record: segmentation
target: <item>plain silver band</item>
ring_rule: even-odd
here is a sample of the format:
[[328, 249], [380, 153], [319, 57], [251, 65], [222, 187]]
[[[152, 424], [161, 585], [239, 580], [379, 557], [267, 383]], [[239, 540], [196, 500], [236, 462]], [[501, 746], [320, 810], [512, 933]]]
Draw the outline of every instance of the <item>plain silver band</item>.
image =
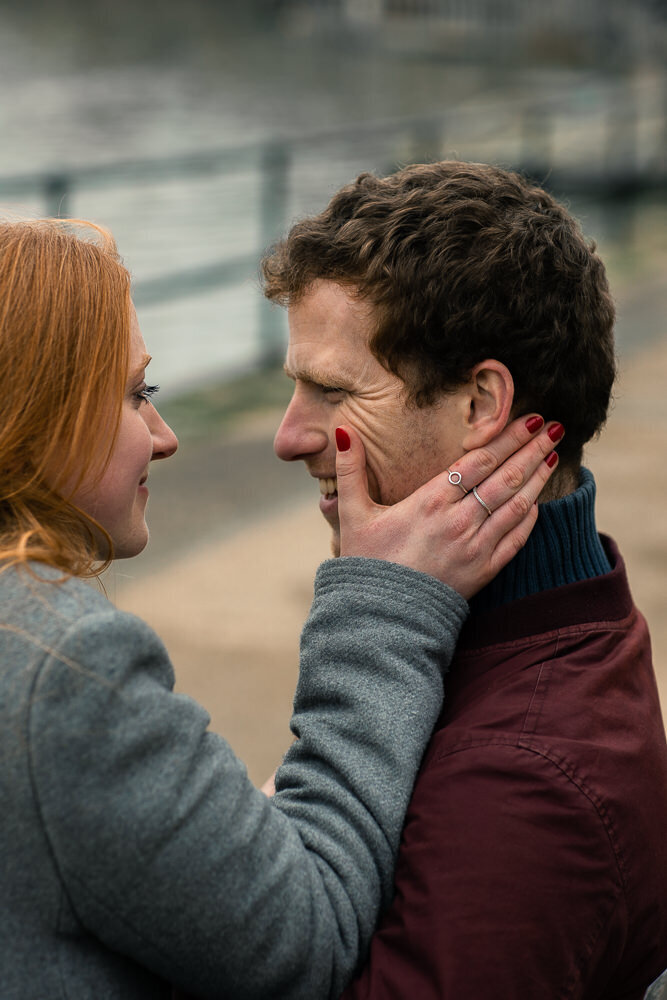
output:
[[475, 487], [473, 487], [472, 492], [476, 500], [480, 503], [487, 513], [489, 517], [492, 515], [492, 511], [484, 501], [479, 495]]
[[448, 480], [451, 485], [454, 485], [459, 487], [466, 496], [468, 492], [461, 482], [462, 476], [458, 471], [453, 472], [448, 468]]

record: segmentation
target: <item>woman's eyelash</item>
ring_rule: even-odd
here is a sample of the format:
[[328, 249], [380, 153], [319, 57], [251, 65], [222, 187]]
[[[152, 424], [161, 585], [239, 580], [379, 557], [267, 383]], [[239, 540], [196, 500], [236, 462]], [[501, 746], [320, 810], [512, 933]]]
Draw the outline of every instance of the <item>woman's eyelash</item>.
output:
[[137, 395], [148, 402], [152, 396], [156, 394], [159, 390], [159, 385], [148, 385], [150, 386], [145, 386], [138, 390]]

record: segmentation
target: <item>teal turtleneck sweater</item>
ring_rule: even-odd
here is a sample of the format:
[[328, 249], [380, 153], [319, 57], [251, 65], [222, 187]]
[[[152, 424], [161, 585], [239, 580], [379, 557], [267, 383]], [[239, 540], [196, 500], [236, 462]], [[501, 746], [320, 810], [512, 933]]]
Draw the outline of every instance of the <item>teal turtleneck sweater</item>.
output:
[[610, 571], [611, 567], [598, 535], [595, 522], [595, 500], [596, 490], [594, 478], [587, 469], [581, 468], [579, 487], [566, 497], [540, 505], [537, 523], [526, 545], [501, 573], [470, 602], [472, 612], [476, 613], [514, 601], [535, 593], [605, 574]]

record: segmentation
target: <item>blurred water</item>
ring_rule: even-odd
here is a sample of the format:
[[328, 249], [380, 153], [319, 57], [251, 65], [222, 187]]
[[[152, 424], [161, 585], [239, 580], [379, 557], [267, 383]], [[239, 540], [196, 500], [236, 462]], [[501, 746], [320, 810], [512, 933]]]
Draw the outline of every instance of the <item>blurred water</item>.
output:
[[[96, 35], [72, 36], [71, 25], [54, 21], [46, 34], [13, 17], [0, 3], [0, 178], [127, 160], [174, 156], [366, 121], [452, 110], [457, 114], [452, 133], [439, 137], [430, 155], [453, 155], [510, 164], [516, 161], [525, 140], [516, 110], [529, 97], [562, 98], [567, 112], [550, 139], [573, 158], [591, 156], [592, 136], [600, 121], [596, 88], [619, 86], [589, 73], [549, 70], [505, 76], [465, 65], [452, 66], [433, 60], [395, 59], [376, 51], [339, 51], [262, 33], [226, 34], [190, 36], [189, 45], [156, 59], [154, 49], [133, 36], [131, 50], [96, 60]], [[253, 167], [228, 173], [81, 186], [72, 193], [67, 212], [110, 227], [136, 282], [246, 254], [258, 259], [267, 237], [261, 226], [261, 174]], [[142, 307], [139, 316], [154, 361], [150, 373], [166, 392], [234, 372], [253, 362], [259, 349], [259, 317], [262, 304], [253, 267], [238, 285]], [[285, 225], [304, 212], [320, 209], [333, 191], [364, 169], [386, 170], [424, 155], [410, 132], [395, 140], [355, 135], [299, 147], [291, 174]], [[2, 203], [12, 210], [44, 215], [45, 201], [37, 196]], [[591, 206], [583, 206], [588, 231], [599, 237], [605, 219]], [[654, 124], [648, 112], [642, 122], [651, 149], [652, 132], [661, 128], [661, 108], [656, 106]], [[576, 128], [568, 105], [577, 101]]]
[[[288, 67], [289, 54], [284, 47], [262, 36], [237, 40], [220, 36], [214, 51], [201, 40], [207, 59], [202, 63], [186, 54], [168, 62], [141, 58], [98, 65], [68, 41], [66, 31], [50, 39], [28, 32], [0, 8], [0, 177], [60, 170], [127, 159], [147, 159], [246, 143], [276, 132], [345, 121], [345, 99], [325, 72], [318, 86], [301, 85], [311, 70], [298, 60]], [[94, 220], [111, 228], [135, 281], [240, 254], [260, 252], [258, 171], [222, 177], [201, 177], [78, 189], [70, 200], [67, 213]], [[242, 285], [143, 308], [140, 315], [145, 337], [154, 356], [153, 375], [167, 390], [237, 369], [257, 355], [258, 341], [257, 319], [260, 297], [252, 273]], [[39, 216], [47, 211], [43, 198], [36, 196], [11, 201], [11, 210]], [[356, 114], [363, 114], [364, 100], [354, 103]]]

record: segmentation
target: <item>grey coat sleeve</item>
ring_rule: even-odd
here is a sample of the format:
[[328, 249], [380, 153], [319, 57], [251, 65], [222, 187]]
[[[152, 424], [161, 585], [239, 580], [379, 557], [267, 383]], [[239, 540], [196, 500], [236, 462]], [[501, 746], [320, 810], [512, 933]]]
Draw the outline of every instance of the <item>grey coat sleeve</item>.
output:
[[387, 901], [404, 812], [419, 762], [442, 701], [441, 670], [450, 658], [467, 607], [462, 598], [433, 579], [397, 566], [370, 560], [344, 559], [325, 563], [318, 572], [312, 611], [304, 629], [293, 728], [299, 739], [280, 768], [274, 804], [253, 787], [227, 743], [208, 729], [208, 715], [192, 699], [172, 692], [173, 672], [165, 649], [150, 628], [132, 616], [113, 610], [91, 614], [72, 625], [39, 669], [31, 700], [29, 749], [34, 792], [57, 871], [78, 920], [109, 947], [130, 956], [159, 975], [202, 997], [313, 999], [339, 995], [368, 942], [381, 903]]

